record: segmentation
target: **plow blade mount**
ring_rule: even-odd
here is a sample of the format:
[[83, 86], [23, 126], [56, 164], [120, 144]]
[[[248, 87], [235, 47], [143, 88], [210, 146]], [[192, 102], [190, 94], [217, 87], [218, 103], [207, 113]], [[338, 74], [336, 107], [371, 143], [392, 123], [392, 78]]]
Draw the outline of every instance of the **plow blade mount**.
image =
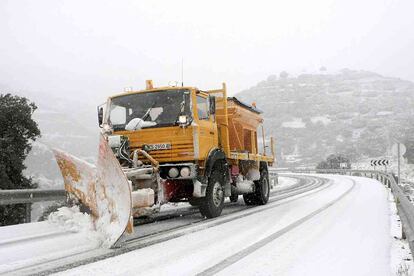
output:
[[64, 181], [65, 189], [69, 194], [70, 197], [74, 197], [89, 209], [94, 223], [95, 229], [105, 237], [104, 246], [111, 247], [118, 241], [125, 231], [132, 232], [132, 218], [131, 189], [128, 181], [112, 151], [103, 135], [100, 135], [99, 151], [97, 165], [96, 167], [65, 152], [54, 149], [54, 154], [62, 174]]

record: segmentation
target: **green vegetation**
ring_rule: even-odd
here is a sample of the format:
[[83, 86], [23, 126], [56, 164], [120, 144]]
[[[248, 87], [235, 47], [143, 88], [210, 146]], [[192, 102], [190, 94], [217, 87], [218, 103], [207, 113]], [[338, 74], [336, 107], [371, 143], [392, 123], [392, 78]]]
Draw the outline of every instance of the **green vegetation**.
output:
[[[319, 169], [351, 169], [351, 164], [350, 160], [346, 157], [340, 154], [332, 154], [327, 157], [326, 161], [323, 161], [318, 164], [316, 168]], [[342, 166], [341, 168], [341, 164], [346, 164], [346, 166]]]
[[[12, 94], [0, 94], [0, 185], [0, 189], [19, 189], [36, 188], [31, 179], [27, 178], [22, 174], [25, 167], [23, 162], [31, 149], [31, 142], [36, 140], [41, 134], [36, 122], [32, 118], [32, 114], [37, 109], [36, 105], [25, 98], [11, 95]], [[0, 206], [0, 226], [20, 223], [25, 221], [26, 206], [23, 204], [8, 206]]]

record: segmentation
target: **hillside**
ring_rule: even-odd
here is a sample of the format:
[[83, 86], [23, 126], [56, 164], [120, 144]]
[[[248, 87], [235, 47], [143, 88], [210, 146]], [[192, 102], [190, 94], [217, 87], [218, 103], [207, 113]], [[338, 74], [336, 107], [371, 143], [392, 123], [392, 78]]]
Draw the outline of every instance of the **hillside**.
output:
[[317, 163], [331, 153], [343, 153], [347, 155], [353, 160], [370, 157], [379, 157], [389, 154], [389, 149], [396, 139], [404, 140], [414, 127], [414, 83], [400, 79], [384, 77], [376, 73], [344, 69], [338, 73], [330, 74], [323, 70], [316, 74], [302, 74], [291, 78], [285, 71], [278, 76], [273, 75], [262, 81], [255, 86], [243, 91], [235, 96], [249, 103], [256, 102], [257, 106], [264, 111], [265, 125], [269, 135], [273, 135], [277, 141], [277, 153], [280, 166], [297, 165], [311, 165]]

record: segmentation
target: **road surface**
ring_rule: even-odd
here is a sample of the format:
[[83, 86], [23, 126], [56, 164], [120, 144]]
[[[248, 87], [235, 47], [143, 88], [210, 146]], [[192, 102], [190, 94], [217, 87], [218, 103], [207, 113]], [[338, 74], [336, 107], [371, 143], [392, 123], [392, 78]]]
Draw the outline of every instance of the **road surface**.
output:
[[[377, 181], [365, 178], [327, 175], [309, 176], [299, 176], [300, 181], [285, 181], [284, 188], [273, 192], [271, 200], [267, 205], [249, 208], [244, 205], [241, 198], [238, 203], [227, 204], [221, 217], [209, 220], [203, 220], [195, 209], [190, 207], [179, 207], [168, 210], [152, 221], [137, 221], [136, 234], [124, 241], [123, 248], [113, 250], [97, 248], [92, 239], [88, 242], [80, 239], [84, 247], [81, 253], [77, 244], [62, 249], [62, 255], [56, 258], [44, 257], [44, 262], [33, 261], [29, 255], [24, 258], [14, 257], [0, 263], [0, 272], [10, 274], [51, 273], [56, 272], [62, 275], [195, 275], [227, 275], [235, 273], [245, 275], [391, 275], [391, 246], [393, 238], [390, 233], [390, 210], [387, 189]], [[6, 249], [13, 253], [13, 247], [6, 248], [0, 241], [0, 256], [4, 256]], [[81, 235], [77, 232], [70, 235]], [[72, 253], [64, 256], [68, 252]]]

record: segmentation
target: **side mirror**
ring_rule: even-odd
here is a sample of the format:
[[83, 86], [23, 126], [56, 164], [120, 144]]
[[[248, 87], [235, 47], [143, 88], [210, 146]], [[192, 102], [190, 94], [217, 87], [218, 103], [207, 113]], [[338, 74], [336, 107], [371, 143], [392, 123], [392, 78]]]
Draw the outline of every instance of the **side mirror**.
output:
[[98, 105], [98, 121], [99, 127], [102, 127], [103, 121], [103, 107], [99, 107]]
[[209, 111], [210, 115], [214, 115], [216, 112], [216, 105], [215, 96], [209, 96]]

